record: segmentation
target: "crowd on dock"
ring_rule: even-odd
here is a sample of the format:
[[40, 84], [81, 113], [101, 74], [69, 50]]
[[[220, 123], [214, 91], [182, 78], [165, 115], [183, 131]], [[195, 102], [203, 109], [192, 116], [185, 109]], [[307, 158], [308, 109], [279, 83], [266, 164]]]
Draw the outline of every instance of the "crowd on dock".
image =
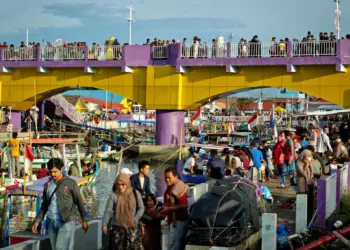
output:
[[[151, 191], [148, 174], [151, 167], [149, 161], [140, 161], [138, 165], [139, 172], [135, 174], [122, 170], [115, 180], [113, 187], [107, 202], [103, 218], [103, 232], [109, 235], [109, 240], [110, 249], [161, 249], [161, 222], [166, 219], [170, 229], [169, 249], [184, 249], [186, 242], [185, 238], [190, 216], [189, 208], [191, 204], [189, 188], [181, 179], [185, 175], [204, 175], [213, 180], [223, 180], [238, 176], [243, 179], [258, 183], [263, 183], [280, 175], [280, 184], [279, 188], [284, 189], [290, 185], [297, 186], [297, 194], [308, 194], [308, 216], [313, 214], [315, 190], [315, 183], [321, 176], [330, 174], [337, 169], [337, 165], [349, 161], [350, 141], [350, 121], [344, 120], [340, 125], [330, 124], [320, 128], [311, 123], [307, 128], [298, 128], [296, 132], [287, 130], [279, 134], [277, 141], [274, 145], [264, 142], [259, 144], [252, 142], [249, 147], [241, 146], [236, 146], [231, 150], [227, 147], [223, 149], [221, 156], [217, 149], [210, 149], [210, 155], [201, 154], [201, 148], [190, 148], [190, 154], [183, 167], [183, 172], [178, 172], [178, 167], [172, 166], [167, 168], [164, 172], [164, 179], [167, 187], [164, 193], [162, 204]], [[76, 192], [73, 197], [65, 195], [65, 190], [58, 184], [64, 182], [70, 189], [75, 190], [75, 186], [62, 172], [63, 162], [56, 158], [52, 158], [47, 166], [53, 181], [47, 183], [42, 209], [33, 227], [33, 231], [37, 230], [40, 221], [47, 212], [49, 227], [49, 235], [52, 243], [57, 247], [69, 244], [71, 225], [71, 218], [67, 206], [62, 206], [62, 201], [77, 205], [83, 221], [83, 229], [88, 231], [88, 227], [85, 223], [84, 210], [80, 203], [81, 201]], [[17, 147], [16, 143], [9, 141], [10, 147]], [[56, 191], [56, 196], [51, 204], [50, 201]]]

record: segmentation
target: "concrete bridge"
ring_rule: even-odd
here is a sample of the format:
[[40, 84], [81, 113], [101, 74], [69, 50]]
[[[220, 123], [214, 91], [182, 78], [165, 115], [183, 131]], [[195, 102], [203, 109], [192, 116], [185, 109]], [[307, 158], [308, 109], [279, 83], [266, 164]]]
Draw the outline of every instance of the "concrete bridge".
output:
[[302, 42], [287, 42], [284, 51], [277, 50], [271, 43], [247, 44], [245, 48], [238, 44], [228, 43], [221, 46], [204, 46], [173, 44], [165, 46], [131, 45], [93, 49], [88, 47], [57, 48], [28, 48], [0, 49], [0, 105], [5, 106], [10, 105], [15, 110], [26, 110], [34, 104], [35, 94], [38, 101], [74, 88], [92, 87], [109, 91], [126, 97], [142, 105], [147, 109], [157, 109], [157, 144], [177, 144], [179, 140], [180, 127], [184, 122], [184, 110], [192, 110], [219, 97], [225, 93], [260, 87], [279, 87], [298, 91], [322, 98], [346, 108], [350, 108], [350, 74], [348, 70], [350, 62], [350, 40]]

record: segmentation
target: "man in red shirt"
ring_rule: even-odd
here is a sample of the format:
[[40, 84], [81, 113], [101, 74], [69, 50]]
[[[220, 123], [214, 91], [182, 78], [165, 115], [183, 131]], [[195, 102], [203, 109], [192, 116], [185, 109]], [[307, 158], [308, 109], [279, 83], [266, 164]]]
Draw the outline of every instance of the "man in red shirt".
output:
[[168, 219], [168, 223], [170, 227], [170, 231], [169, 244], [168, 250], [181, 250], [185, 249], [184, 237], [186, 236], [189, 215], [188, 212], [188, 204], [187, 195], [188, 187], [185, 183], [178, 179], [176, 167], [168, 167], [165, 171], [165, 181], [168, 187], [164, 195], [164, 208], [161, 212], [162, 214], [166, 214]]
[[286, 176], [289, 174], [294, 172], [295, 170], [295, 166], [294, 162], [295, 160], [295, 156], [294, 143], [291, 137], [291, 132], [287, 130], [284, 133], [284, 134], [286, 141], [284, 147], [284, 163], [282, 167], [281, 181], [281, 185], [277, 187], [281, 188], [285, 188], [286, 180]]
[[46, 167], [46, 164], [42, 164], [41, 169], [38, 174], [37, 176], [38, 178], [39, 179], [43, 178], [49, 175], [49, 171]]

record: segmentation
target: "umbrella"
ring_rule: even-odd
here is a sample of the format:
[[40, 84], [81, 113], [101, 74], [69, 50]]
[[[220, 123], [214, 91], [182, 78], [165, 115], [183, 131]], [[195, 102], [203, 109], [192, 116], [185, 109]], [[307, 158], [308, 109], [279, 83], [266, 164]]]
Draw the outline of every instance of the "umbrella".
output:
[[274, 111], [275, 112], [285, 112], [285, 109], [281, 107], [280, 108], [279, 106], [275, 108]]

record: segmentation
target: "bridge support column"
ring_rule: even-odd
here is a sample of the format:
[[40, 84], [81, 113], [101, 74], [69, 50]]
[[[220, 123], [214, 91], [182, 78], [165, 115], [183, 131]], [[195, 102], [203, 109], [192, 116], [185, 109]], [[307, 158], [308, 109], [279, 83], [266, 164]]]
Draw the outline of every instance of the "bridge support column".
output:
[[12, 111], [11, 114], [11, 123], [13, 126], [13, 132], [18, 132], [21, 128], [21, 113], [18, 111]]
[[[156, 145], [179, 145], [180, 141], [180, 138], [182, 138], [182, 144], [184, 144], [185, 140], [185, 130], [184, 125], [185, 117], [185, 113], [186, 112], [182, 111], [160, 110], [156, 112]], [[182, 125], [182, 137], [180, 135], [181, 127]]]

